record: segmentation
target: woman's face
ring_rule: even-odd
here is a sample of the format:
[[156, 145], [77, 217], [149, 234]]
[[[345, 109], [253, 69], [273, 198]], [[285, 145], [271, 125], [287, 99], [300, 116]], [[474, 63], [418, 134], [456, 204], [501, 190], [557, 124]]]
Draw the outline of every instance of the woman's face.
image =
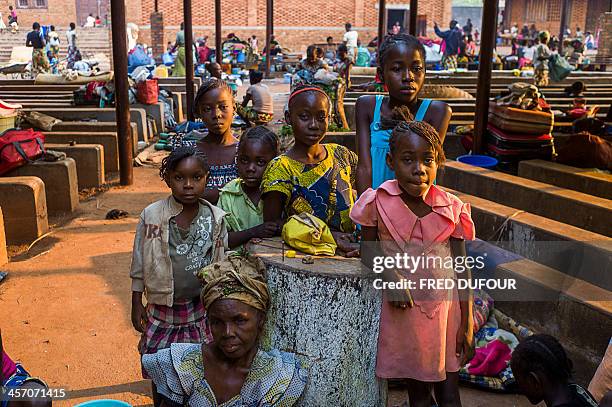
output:
[[231, 299], [221, 299], [214, 302], [207, 311], [208, 313], [208, 323], [210, 327], [213, 338], [213, 344], [227, 359], [238, 359], [243, 357], [249, 353], [253, 348], [257, 346], [257, 339], [263, 327], [264, 318], [262, 313], [257, 309], [237, 300]]
[[382, 78], [387, 87], [391, 97], [401, 104], [409, 104], [415, 100], [424, 83], [425, 77], [425, 63], [421, 55], [417, 49], [409, 47], [406, 44], [400, 43], [390, 49], [385, 57], [382, 72]]
[[220, 135], [224, 134], [230, 130], [234, 113], [234, 100], [229, 90], [225, 88], [216, 88], [205, 93], [200, 99], [196, 107], [197, 112], [208, 129], [210, 133]]

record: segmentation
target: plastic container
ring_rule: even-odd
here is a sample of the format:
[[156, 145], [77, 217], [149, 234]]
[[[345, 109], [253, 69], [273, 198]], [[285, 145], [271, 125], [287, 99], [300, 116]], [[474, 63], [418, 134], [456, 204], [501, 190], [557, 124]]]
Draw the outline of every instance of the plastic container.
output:
[[239, 52], [236, 57], [237, 63], [241, 64], [245, 62], [246, 58], [245, 53], [243, 52]]
[[132, 405], [128, 403], [122, 401], [109, 399], [102, 399], [98, 400], [93, 400], [82, 403], [75, 406], [76, 407], [132, 407]]
[[240, 75], [240, 68], [232, 68], [232, 74], [235, 75]]
[[498, 160], [492, 157], [484, 155], [463, 155], [458, 157], [457, 157], [456, 161], [467, 164], [484, 168], [491, 169], [495, 167], [498, 163]]
[[288, 84], [292, 83], [291, 82], [292, 74], [290, 73], [285, 73], [283, 76], [283, 83]]

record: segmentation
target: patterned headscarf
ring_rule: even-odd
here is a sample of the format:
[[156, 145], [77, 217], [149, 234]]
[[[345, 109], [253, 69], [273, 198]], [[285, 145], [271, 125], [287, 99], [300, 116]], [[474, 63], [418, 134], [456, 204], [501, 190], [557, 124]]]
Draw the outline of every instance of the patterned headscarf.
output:
[[204, 286], [201, 292], [201, 300], [206, 310], [218, 299], [235, 299], [266, 313], [269, 307], [269, 294], [265, 278], [265, 267], [260, 258], [250, 255], [240, 255], [236, 253], [230, 253], [223, 261], [217, 262], [203, 268], [197, 273], [198, 278], [202, 281]]

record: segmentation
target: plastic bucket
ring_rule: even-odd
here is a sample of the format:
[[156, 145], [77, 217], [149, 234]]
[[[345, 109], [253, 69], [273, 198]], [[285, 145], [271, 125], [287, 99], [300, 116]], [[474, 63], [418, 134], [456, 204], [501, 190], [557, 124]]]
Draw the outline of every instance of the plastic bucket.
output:
[[456, 161], [457, 161], [462, 163], [489, 169], [494, 168], [498, 164], [498, 160], [492, 157], [484, 155], [464, 155], [457, 157]]
[[128, 403], [122, 401], [109, 399], [102, 399], [98, 400], [93, 400], [82, 403], [75, 406], [76, 407], [132, 407], [132, 405]]

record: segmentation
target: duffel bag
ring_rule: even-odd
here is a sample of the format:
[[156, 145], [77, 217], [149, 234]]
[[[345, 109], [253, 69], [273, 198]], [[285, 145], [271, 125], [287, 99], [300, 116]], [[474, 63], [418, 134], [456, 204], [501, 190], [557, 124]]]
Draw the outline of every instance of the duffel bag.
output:
[[44, 142], [45, 138], [43, 133], [29, 129], [20, 130], [16, 129], [10, 129], [0, 134], [0, 175], [3, 175], [10, 171], [27, 163], [31, 162], [44, 154]]

